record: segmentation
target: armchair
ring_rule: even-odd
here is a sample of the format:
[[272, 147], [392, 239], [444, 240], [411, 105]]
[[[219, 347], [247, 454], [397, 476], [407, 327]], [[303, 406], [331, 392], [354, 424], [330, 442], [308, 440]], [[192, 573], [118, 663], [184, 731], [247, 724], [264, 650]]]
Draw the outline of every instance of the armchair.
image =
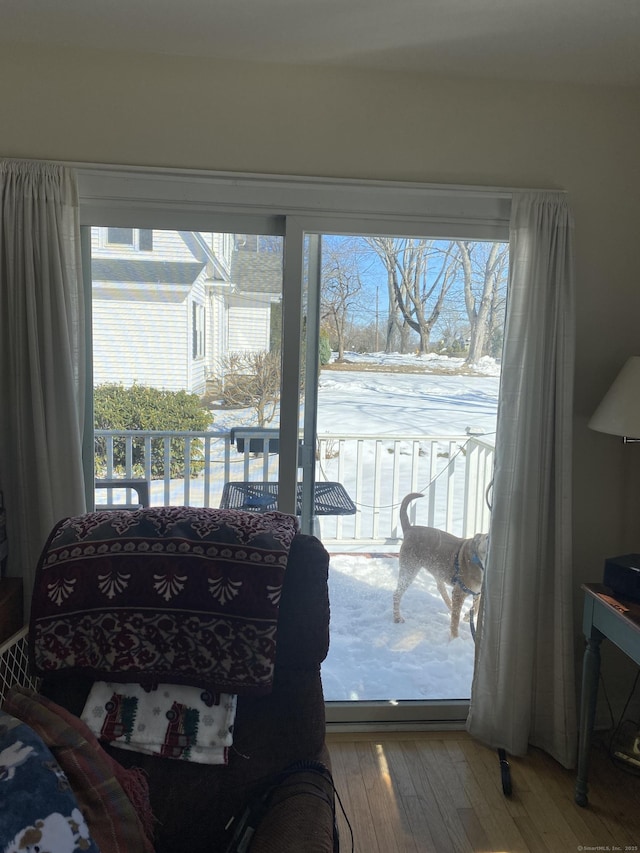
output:
[[[155, 823], [153, 845], [156, 853], [224, 853], [249, 849], [253, 853], [329, 853], [338, 849], [330, 759], [325, 743], [325, 719], [320, 667], [329, 643], [328, 556], [319, 539], [297, 533], [294, 520], [277, 513], [255, 514], [226, 510], [175, 508], [152, 508], [129, 512], [98, 512], [59, 523], [45, 547], [38, 572], [30, 629], [30, 659], [35, 671], [41, 678], [40, 694], [79, 718], [95, 680], [105, 677], [104, 667], [86, 644], [90, 636], [103, 645], [108, 632], [105, 626], [122, 615], [111, 609], [118, 596], [104, 600], [109, 619], [103, 622], [86, 598], [60, 618], [65, 603], [55, 604], [50, 593], [61, 578], [77, 590], [82, 586], [81, 573], [90, 573], [106, 589], [106, 573], [113, 579], [130, 575], [171, 576], [177, 585], [190, 573], [203, 574], [213, 586], [213, 575], [220, 571], [232, 585], [264, 573], [277, 606], [277, 626], [259, 642], [262, 652], [268, 635], [274, 639], [273, 668], [250, 651], [244, 670], [236, 660], [239, 682], [232, 745], [227, 751], [227, 764], [204, 764], [130, 751], [113, 742], [101, 746], [122, 768], [141, 768], [148, 781], [150, 805]], [[190, 654], [177, 664], [177, 653], [171, 661], [172, 672], [162, 673], [163, 661], [154, 661], [151, 681], [189, 683]], [[115, 661], [114, 681], [144, 680], [147, 673], [136, 661], [120, 664], [116, 649], [107, 649], [104, 660]], [[234, 678], [220, 675], [214, 653], [205, 659], [212, 665], [204, 680], [227, 690]], [[276, 563], [286, 564], [279, 594], [267, 558], [262, 564], [256, 554], [265, 554], [277, 550]], [[81, 610], [83, 621], [74, 625], [68, 648], [56, 645]], [[183, 620], [185, 614], [167, 606], [161, 618]], [[234, 638], [230, 648], [246, 642], [251, 629]], [[168, 538], [178, 543], [177, 552], [161, 551]], [[216, 619], [226, 603], [224, 594], [216, 599]], [[111, 635], [116, 646], [128, 633], [119, 630]], [[129, 543], [147, 538], [144, 553]], [[89, 557], [77, 557], [72, 540], [78, 553], [90, 542]], [[155, 546], [164, 554], [159, 562], [149, 555]], [[194, 608], [194, 599], [183, 599], [184, 612]], [[106, 559], [96, 556], [101, 548], [109, 552]], [[231, 623], [240, 612], [237, 608], [229, 619]]]

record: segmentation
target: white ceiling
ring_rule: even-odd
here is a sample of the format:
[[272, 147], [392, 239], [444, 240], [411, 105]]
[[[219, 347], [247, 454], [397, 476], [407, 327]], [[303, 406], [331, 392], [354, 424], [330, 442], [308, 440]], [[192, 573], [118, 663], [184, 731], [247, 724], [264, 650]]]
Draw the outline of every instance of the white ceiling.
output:
[[640, 0], [0, 0], [0, 42], [30, 43], [267, 62], [324, 65], [418, 71], [453, 76], [524, 80], [640, 85]]

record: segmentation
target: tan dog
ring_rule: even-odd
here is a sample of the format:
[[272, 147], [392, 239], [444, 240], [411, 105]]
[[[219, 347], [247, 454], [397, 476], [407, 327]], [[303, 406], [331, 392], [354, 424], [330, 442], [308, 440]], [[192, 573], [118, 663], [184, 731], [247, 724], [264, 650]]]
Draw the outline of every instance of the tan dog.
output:
[[[400, 509], [400, 519], [404, 537], [399, 554], [399, 573], [397, 587], [393, 597], [393, 614], [395, 622], [404, 622], [400, 612], [400, 600], [417, 575], [421, 568], [425, 568], [435, 578], [439, 592], [451, 613], [451, 638], [457, 637], [462, 605], [467, 595], [472, 594], [474, 598], [472, 609], [476, 616], [487, 549], [488, 535], [478, 534], [471, 538], [463, 539], [435, 528], [410, 524], [407, 512], [408, 503], [424, 495], [410, 492], [403, 500]], [[452, 585], [451, 598], [446, 585]]]

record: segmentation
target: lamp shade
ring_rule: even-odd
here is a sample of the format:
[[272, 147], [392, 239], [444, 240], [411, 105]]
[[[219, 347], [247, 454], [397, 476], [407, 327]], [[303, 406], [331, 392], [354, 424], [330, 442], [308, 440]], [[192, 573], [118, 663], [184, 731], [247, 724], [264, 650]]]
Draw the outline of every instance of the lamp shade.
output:
[[635, 356], [628, 359], [596, 410], [589, 422], [589, 427], [593, 430], [631, 438], [640, 438], [640, 356]]

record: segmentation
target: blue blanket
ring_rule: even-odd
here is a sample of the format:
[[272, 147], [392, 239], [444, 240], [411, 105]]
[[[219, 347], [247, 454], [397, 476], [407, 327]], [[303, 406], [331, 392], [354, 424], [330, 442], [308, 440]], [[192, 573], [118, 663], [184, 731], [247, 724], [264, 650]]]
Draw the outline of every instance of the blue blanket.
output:
[[0, 710], [0, 844], [3, 853], [22, 853], [26, 850], [40, 850], [52, 853], [99, 853], [67, 778], [44, 743], [31, 728], [17, 719]]

